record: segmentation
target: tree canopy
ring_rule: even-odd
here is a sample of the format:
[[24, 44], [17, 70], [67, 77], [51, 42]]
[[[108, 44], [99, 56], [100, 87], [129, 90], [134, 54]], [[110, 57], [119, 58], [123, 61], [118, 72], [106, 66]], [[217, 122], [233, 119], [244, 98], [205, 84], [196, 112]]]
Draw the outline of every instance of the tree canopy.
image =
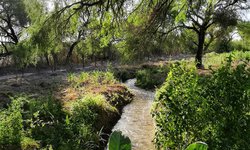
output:
[[[157, 29], [157, 31], [163, 34], [167, 34], [172, 31], [181, 28], [191, 30], [198, 36], [195, 42], [196, 47], [196, 57], [197, 67], [202, 67], [202, 55], [205, 48], [209, 46], [210, 42], [207, 43], [205, 42], [208, 35], [208, 30], [211, 28], [227, 28], [231, 26], [236, 26], [237, 22], [239, 19], [238, 10], [242, 9], [247, 8], [245, 0], [208, 0], [210, 1], [204, 0], [180, 0], [170, 1], [166, 0], [165, 2], [160, 1], [156, 3], [153, 9], [152, 14], [151, 22]], [[212, 41], [213, 40], [211, 35], [210, 37]]]
[[15, 58], [22, 62], [20, 66], [25, 66], [31, 63], [35, 64], [40, 61], [46, 60], [47, 64], [57, 64], [61, 62], [68, 64], [73, 61], [72, 58], [78, 57], [84, 61], [86, 59], [107, 58], [107, 55], [116, 55], [117, 58], [127, 61], [133, 59], [141, 60], [156, 54], [159, 55], [169, 52], [184, 52], [188, 51], [197, 53], [195, 58], [198, 68], [202, 68], [202, 58], [204, 51], [207, 51], [216, 38], [222, 41], [230, 41], [229, 34], [234, 31], [237, 24], [240, 19], [239, 10], [248, 8], [246, 0], [180, 0], [141, 0], [137, 1], [131, 0], [76, 0], [66, 1], [50, 0], [49, 3], [39, 0], [5, 0], [0, 2], [0, 34], [8, 39], [14, 46], [9, 50], [5, 43], [2, 43], [2, 51], [8, 52], [9, 51], [14, 52]]

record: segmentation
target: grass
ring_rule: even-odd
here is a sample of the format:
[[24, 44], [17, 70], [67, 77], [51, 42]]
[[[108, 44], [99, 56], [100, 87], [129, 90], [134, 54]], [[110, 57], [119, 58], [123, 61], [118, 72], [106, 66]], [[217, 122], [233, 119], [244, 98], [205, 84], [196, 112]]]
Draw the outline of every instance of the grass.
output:
[[[154, 89], [157, 87], [161, 86], [165, 80], [170, 69], [172, 64], [178, 63], [182, 63], [183, 62], [187, 64], [187, 68], [193, 68], [194, 65], [195, 67], [194, 58], [190, 58], [192, 59], [187, 59], [179, 61], [172, 61], [157, 63], [157, 65], [148, 65], [136, 71], [136, 78], [137, 80], [136, 85], [144, 89]], [[232, 51], [234, 52], [224, 53], [217, 53], [213, 52], [205, 54], [203, 58], [203, 63], [206, 69], [201, 70], [201, 69], [197, 70], [197, 72], [201, 75], [206, 75], [211, 73], [211, 72], [210, 68], [215, 70], [222, 66], [222, 64], [225, 64], [227, 59], [230, 57], [231, 60], [232, 58], [232, 65], [235, 66], [239, 65], [248, 60], [250, 60], [250, 51]]]
[[60, 94], [63, 95], [63, 99], [66, 105], [69, 106], [71, 102], [75, 100], [85, 96], [87, 94], [97, 95], [99, 94], [104, 95], [107, 99], [107, 101], [113, 101], [111, 100], [116, 94], [114, 93], [119, 93], [119, 94], [124, 97], [120, 97], [120, 101], [116, 102], [119, 104], [121, 103], [124, 104], [129, 103], [131, 100], [131, 95], [126, 87], [122, 85], [115, 79], [114, 75], [110, 72], [105, 72], [93, 71], [95, 72], [90, 72], [88, 73], [84, 72], [79, 75], [73, 74], [69, 74], [67, 79], [70, 85], [71, 86], [69, 86], [62, 90], [64, 92]]
[[219, 53], [221, 54], [213, 52], [205, 54], [204, 58], [204, 62], [205, 68], [209, 68], [210, 66], [215, 67], [216, 67], [216, 68], [220, 66], [220, 65], [225, 63], [227, 57], [232, 56], [233, 61], [237, 64], [243, 61], [248, 60], [250, 59], [250, 51], [232, 51], [234, 52], [226, 53]]
[[102, 133], [110, 133], [113, 126], [119, 118], [122, 108], [132, 100], [132, 95], [125, 86], [121, 85], [114, 77], [112, 73], [108, 72], [96, 72], [85, 72], [78, 74], [68, 74], [66, 82], [68, 82], [56, 90], [48, 92], [46, 96], [42, 94], [46, 91], [41, 91], [40, 95], [33, 97], [29, 95], [19, 95], [14, 94], [10, 104], [4, 109], [0, 110], [0, 149], [21, 149], [25, 150], [32, 149], [73, 149], [102, 149], [106, 142], [102, 139], [107, 139], [106, 134]]

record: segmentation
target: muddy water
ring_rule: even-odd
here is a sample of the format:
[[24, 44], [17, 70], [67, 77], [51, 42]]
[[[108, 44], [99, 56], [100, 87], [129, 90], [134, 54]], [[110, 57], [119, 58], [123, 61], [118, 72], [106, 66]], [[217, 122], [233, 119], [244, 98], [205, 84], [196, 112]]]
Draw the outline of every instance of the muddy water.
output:
[[123, 113], [120, 120], [118, 122], [113, 129], [113, 131], [115, 130], [119, 130], [123, 132], [123, 134], [127, 136], [131, 139], [133, 147], [131, 148], [134, 150], [154, 150], [154, 146], [152, 142], [152, 141], [154, 137], [154, 125], [153, 120], [150, 114], [150, 110], [154, 97], [154, 92], [148, 91], [146, 91], [135, 86], [134, 84], [136, 80], [135, 79], [131, 79], [126, 82], [127, 87], [132, 91], [135, 96], [133, 101], [123, 109]]

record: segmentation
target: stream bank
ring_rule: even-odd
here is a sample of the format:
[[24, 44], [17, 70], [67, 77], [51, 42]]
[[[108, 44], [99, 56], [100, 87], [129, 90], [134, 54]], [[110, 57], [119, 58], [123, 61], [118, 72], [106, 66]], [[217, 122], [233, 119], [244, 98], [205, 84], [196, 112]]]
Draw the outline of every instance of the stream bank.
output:
[[[45, 73], [41, 74], [26, 74], [21, 77], [12, 77], [0, 79], [0, 134], [0, 149], [20, 149], [24, 150], [31, 149], [39, 149], [49, 147], [56, 149], [81, 149], [92, 150], [103, 149], [106, 145], [106, 141], [103, 139], [107, 139], [113, 127], [120, 118], [123, 107], [132, 101], [133, 96], [126, 86], [117, 81], [110, 72], [105, 72], [96, 71], [92, 72], [72, 73], [59, 72], [56, 74]], [[18, 114], [18, 119], [13, 117], [16, 114]], [[12, 109], [18, 105], [18, 109]], [[15, 141], [5, 139], [16, 139]], [[13, 130], [14, 132], [9, 132]]]

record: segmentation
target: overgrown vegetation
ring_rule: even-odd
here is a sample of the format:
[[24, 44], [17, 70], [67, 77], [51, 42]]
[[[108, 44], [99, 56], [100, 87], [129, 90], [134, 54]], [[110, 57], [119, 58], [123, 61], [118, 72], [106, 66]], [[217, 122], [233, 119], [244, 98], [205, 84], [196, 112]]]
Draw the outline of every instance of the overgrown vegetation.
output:
[[[98, 149], [103, 148], [104, 139], [108, 136], [101, 133], [108, 133], [121, 114], [122, 108], [132, 100], [132, 95], [127, 88], [119, 83], [116, 79], [123, 81], [137, 77], [136, 85], [147, 90], [164, 85], [158, 90], [153, 114], [156, 121], [158, 130], [156, 134], [155, 143], [159, 148], [184, 149], [192, 142], [200, 140], [207, 142], [211, 149], [250, 149], [248, 145], [249, 134], [249, 98], [250, 22], [242, 20], [242, 12], [250, 9], [248, 0], [205, 0], [199, 1], [185, 0], [66, 0], [0, 0], [0, 74], [9, 74], [9, 69], [15, 73], [20, 71], [24, 77], [19, 80], [18, 76], [8, 79], [3, 77], [4, 83], [0, 85], [0, 149]], [[87, 73], [71, 73], [66, 77], [62, 70], [60, 79], [56, 73], [48, 75], [48, 66], [54, 71], [61, 67], [67, 70], [79, 69], [79, 64], [85, 70], [92, 70], [94, 65], [96, 70], [109, 69], [110, 65], [114, 68], [123, 64], [147, 62], [149, 65], [156, 58], [164, 61], [171, 55], [178, 55], [183, 53], [194, 55], [193, 59], [187, 60], [188, 66], [175, 64], [170, 72], [169, 65], [142, 67], [138, 64], [130, 68], [119, 68], [105, 72], [95, 71]], [[39, 69], [46, 69], [45, 75], [38, 73], [36, 78], [23, 74], [25, 68], [34, 68]], [[230, 57], [231, 53], [224, 53], [220, 55], [216, 53], [228, 52], [240, 50], [233, 52], [234, 58]], [[224, 61], [224, 57], [229, 57], [228, 61]], [[192, 66], [196, 66], [200, 70], [195, 70]], [[237, 34], [237, 39], [232, 35]], [[226, 64], [221, 67], [221, 62]], [[43, 76], [42, 82], [39, 77]], [[9, 95], [13, 97], [10, 101]]]
[[229, 57], [226, 64], [222, 65], [218, 70], [212, 71], [211, 75], [205, 76], [199, 76], [197, 72], [194, 68], [188, 68], [184, 65], [175, 65], [169, 73], [165, 83], [163, 85], [157, 92], [152, 113], [156, 122], [157, 130], [155, 136], [155, 143], [158, 148], [182, 149], [191, 143], [197, 141], [203, 141], [208, 143], [210, 149], [249, 149], [249, 139], [250, 131], [248, 126], [250, 122], [249, 112], [250, 102], [249, 104], [250, 95], [249, 91], [250, 87], [249, 68], [249, 60], [241, 63], [235, 67], [230, 66], [233, 58]]
[[106, 142], [107, 133], [109, 133], [114, 124], [119, 118], [122, 107], [123, 107], [132, 100], [132, 96], [130, 92], [116, 81], [111, 73], [107, 72], [94, 72], [90, 73], [82, 73], [79, 75], [69, 74], [68, 79], [70, 83], [69, 88], [75, 89], [78, 96], [74, 97], [68, 96], [72, 98], [67, 100], [67, 96], [62, 99], [57, 100], [52, 96], [44, 96], [36, 99], [25, 96], [17, 96], [12, 98], [12, 101], [8, 107], [0, 110], [0, 149], [21, 149], [25, 150], [32, 149], [84, 149], [88, 150], [93, 149], [102, 149]]
[[169, 71], [169, 66], [167, 65], [163, 66], [151, 66], [137, 71], [136, 76], [136, 86], [140, 87], [144, 89], [153, 89], [162, 85], [166, 78]]
[[[188, 68], [192, 68], [194, 65], [193, 59], [184, 59], [181, 61], [166, 61], [165, 63], [161, 63], [157, 65], [148, 65], [140, 67], [136, 72], [136, 76], [135, 76], [137, 80], [136, 83], [137, 86], [142, 88], [145, 89], [154, 89], [161, 86], [164, 82], [166, 78], [172, 64], [178, 64], [181, 62], [186, 62]], [[214, 53], [216, 52], [206, 53], [204, 56], [204, 66], [207, 68], [211, 68], [215, 70], [219, 68], [222, 64], [226, 62], [225, 59], [230, 56], [232, 56], [232, 65], [235, 66], [245, 61], [249, 61], [250, 59], [250, 52], [248, 51], [231, 51], [233, 52], [223, 53]], [[208, 70], [201, 70], [197, 72], [201, 72], [203, 71], [207, 73], [212, 72]]]
[[[45, 149], [50, 147], [54, 149], [71, 149], [69, 148], [80, 149], [84, 148], [87, 149], [93, 149], [98, 147], [100, 138], [97, 131], [93, 127], [91, 123], [95, 116], [99, 115], [96, 111], [90, 108], [100, 107], [97, 103], [92, 101], [99, 101], [98, 97], [90, 99], [86, 98], [76, 103], [80, 106], [74, 106], [71, 113], [67, 113], [62, 110], [61, 104], [51, 98], [51, 97], [45, 100], [38, 100], [30, 99], [26, 97], [14, 98], [8, 109], [2, 110], [1, 111], [0, 134], [1, 132], [0, 141], [1, 149], [32, 149], [43, 148]], [[81, 114], [86, 114], [82, 117]]]
[[226, 58], [230, 56], [230, 57], [232, 56], [233, 65], [236, 65], [240, 63], [245, 61], [249, 61], [250, 59], [250, 51], [231, 51], [233, 52], [225, 53], [219, 53], [221, 54], [213, 52], [205, 54], [204, 63], [205, 67], [209, 68], [210, 67], [218, 68], [220, 65], [225, 63], [226, 61], [225, 57]]
[[136, 77], [136, 70], [139, 68], [115, 68], [117, 69], [113, 69], [112, 72], [114, 72], [115, 77], [119, 80], [123, 82], [124, 82], [129, 79], [132, 79]]

